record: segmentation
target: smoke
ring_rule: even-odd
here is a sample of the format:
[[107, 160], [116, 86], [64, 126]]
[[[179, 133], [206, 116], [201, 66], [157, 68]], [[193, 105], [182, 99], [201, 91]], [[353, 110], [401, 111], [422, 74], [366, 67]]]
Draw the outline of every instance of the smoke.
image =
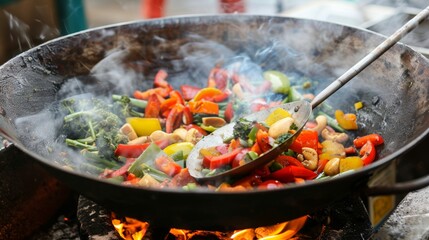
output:
[[[294, 85], [302, 85], [303, 81], [312, 80], [312, 86], [306, 90], [315, 94], [359, 60], [374, 46], [382, 40], [379, 36], [354, 31], [339, 25], [307, 20], [276, 21], [269, 19], [256, 26], [233, 21], [226, 26], [227, 32], [215, 28], [188, 30], [175, 40], [161, 34], [153, 36], [147, 41], [137, 42], [135, 39], [138, 34], [129, 36], [125, 30], [120, 38], [120, 43], [115, 42], [99, 61], [91, 67], [88, 76], [77, 76], [66, 79], [57, 92], [57, 99], [79, 96], [92, 97], [101, 97], [106, 103], [111, 101], [110, 94], [131, 95], [134, 90], [143, 91], [153, 86], [153, 77], [159, 69], [165, 69], [169, 75], [167, 80], [177, 89], [184, 84], [202, 87], [206, 86], [209, 72], [214, 66], [219, 65], [232, 72], [240, 74], [256, 85], [263, 81], [263, 72], [267, 70], [276, 70], [286, 73]], [[69, 158], [61, 164], [79, 169], [84, 165], [83, 157], [72, 151], [65, 144], [59, 133], [62, 121], [61, 116], [55, 112], [55, 103], [50, 108], [39, 114], [22, 118], [16, 120], [16, 126], [25, 130], [23, 136], [28, 133], [31, 149], [42, 147], [47, 157], [55, 160], [49, 155], [54, 148], [57, 156], [66, 151]], [[348, 93], [357, 97], [372, 80], [372, 76], [367, 79], [349, 85]], [[98, 30], [97, 41], [103, 41], [102, 38], [113, 39], [119, 38], [114, 35], [115, 31]], [[367, 95], [368, 99], [374, 95], [381, 96], [394, 94], [383, 89], [371, 89]], [[342, 95], [336, 95], [328, 101], [350, 106], [350, 102], [345, 102]], [[393, 65], [400, 65], [400, 55], [389, 56]]]

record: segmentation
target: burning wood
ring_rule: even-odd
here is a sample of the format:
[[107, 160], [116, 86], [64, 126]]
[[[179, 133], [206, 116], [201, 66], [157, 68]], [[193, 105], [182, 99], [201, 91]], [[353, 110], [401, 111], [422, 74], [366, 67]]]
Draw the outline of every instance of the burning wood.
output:
[[139, 240], [143, 239], [144, 236], [149, 226], [150, 225], [146, 222], [142, 222], [132, 218], [126, 217], [122, 219], [118, 219], [116, 215], [112, 212], [112, 223], [121, 238], [128, 240]]
[[[193, 239], [193, 237], [197, 237], [210, 236], [210, 239], [216, 239], [249, 240], [259, 239], [260, 240], [284, 240], [289, 239], [299, 232], [306, 222], [308, 216], [304, 216], [287, 222], [285, 222], [274, 225], [262, 227], [239, 230], [231, 232], [208, 231], [194, 230], [190, 230], [171, 228], [169, 232], [170, 236], [176, 239], [184, 240]], [[112, 223], [121, 238], [128, 240], [143, 240], [149, 228], [149, 224], [146, 222], [142, 222], [135, 219], [126, 217], [122, 218], [119, 218], [112, 212]]]

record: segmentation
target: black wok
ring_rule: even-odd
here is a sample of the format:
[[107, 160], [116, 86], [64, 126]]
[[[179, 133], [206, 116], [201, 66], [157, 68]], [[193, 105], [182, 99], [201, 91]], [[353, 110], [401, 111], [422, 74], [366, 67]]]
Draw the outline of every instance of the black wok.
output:
[[[137, 88], [150, 87], [154, 74], [161, 68], [167, 69], [175, 87], [183, 83], [205, 86], [209, 69], [232, 56], [245, 55], [264, 69], [274, 69], [286, 72], [294, 71], [317, 81], [317, 92], [355, 63], [383, 40], [383, 36], [364, 30], [318, 21], [266, 16], [227, 15], [173, 18], [129, 23], [93, 29], [55, 40], [32, 49], [16, 57], [0, 67], [0, 125], [2, 133], [24, 152], [28, 153], [60, 179], [87, 197], [117, 212], [161, 225], [192, 229], [234, 229], [272, 224], [310, 213], [346, 196], [362, 194], [369, 177], [377, 170], [387, 166], [427, 136], [429, 131], [429, 61], [403, 44], [397, 44], [328, 100], [333, 107], [352, 111], [354, 102], [363, 101], [365, 106], [358, 114], [359, 125], [358, 136], [376, 132], [384, 136], [386, 142], [378, 151], [379, 161], [354, 173], [325, 181], [315, 181], [302, 185], [275, 190], [234, 193], [207, 192], [203, 191], [187, 192], [180, 190], [139, 188], [114, 184], [87, 173], [87, 169], [79, 168], [72, 158], [67, 162], [61, 160], [55, 147], [56, 129], [60, 123], [56, 121], [48, 122], [42, 117], [25, 118], [48, 108], [59, 99], [76, 93], [83, 89], [97, 93], [105, 93], [109, 90], [128, 93]], [[411, 186], [407, 191], [426, 185], [427, 180]], [[74, 86], [68, 91], [59, 90], [66, 84]], [[77, 170], [71, 170], [63, 165], [69, 165]], [[106, 81], [112, 78], [119, 82]], [[126, 82], [131, 85], [118, 84]]]

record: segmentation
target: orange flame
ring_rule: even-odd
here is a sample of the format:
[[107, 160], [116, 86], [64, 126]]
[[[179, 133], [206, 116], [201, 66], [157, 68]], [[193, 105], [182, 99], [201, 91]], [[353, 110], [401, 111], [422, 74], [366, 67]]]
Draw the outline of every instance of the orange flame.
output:
[[251, 240], [255, 239], [264, 240], [286, 240], [292, 238], [295, 234], [299, 232], [304, 225], [307, 219], [307, 215], [287, 222], [280, 223], [275, 225], [263, 227], [259, 227], [254, 229], [247, 229], [236, 231], [229, 237], [234, 240]]
[[149, 226], [150, 225], [146, 222], [142, 222], [138, 220], [131, 218], [126, 217], [123, 219], [117, 219], [115, 214], [113, 212], [112, 214], [112, 223], [121, 238], [128, 240], [139, 240], [143, 239], [144, 236]]
[[[193, 231], [181, 229], [176, 229], [174, 228], [170, 229], [170, 234], [174, 236], [178, 239], [182, 239], [184, 240], [189, 239], [198, 234], [198, 236], [208, 234], [219, 236], [219, 239], [226, 239], [221, 237], [227, 235], [229, 239], [236, 240], [252, 240], [256, 239], [263, 240], [286, 240], [292, 238], [295, 234], [299, 232], [304, 225], [307, 219], [307, 215], [293, 220], [269, 226], [239, 230], [229, 233], [202, 231]], [[141, 240], [145, 235], [149, 227], [149, 223], [138, 221], [138, 220], [126, 217], [122, 219], [118, 219], [113, 212], [112, 215], [112, 223], [121, 238], [128, 240]]]

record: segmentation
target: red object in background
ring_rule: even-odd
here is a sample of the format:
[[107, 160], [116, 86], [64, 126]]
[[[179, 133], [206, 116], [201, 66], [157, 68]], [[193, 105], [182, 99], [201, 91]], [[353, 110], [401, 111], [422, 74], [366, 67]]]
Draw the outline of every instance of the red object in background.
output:
[[223, 13], [244, 13], [245, 11], [245, 0], [220, 0], [220, 11]]
[[164, 12], [165, 0], [141, 0], [141, 10], [142, 16], [146, 19], [155, 18], [159, 18], [164, 16]]

